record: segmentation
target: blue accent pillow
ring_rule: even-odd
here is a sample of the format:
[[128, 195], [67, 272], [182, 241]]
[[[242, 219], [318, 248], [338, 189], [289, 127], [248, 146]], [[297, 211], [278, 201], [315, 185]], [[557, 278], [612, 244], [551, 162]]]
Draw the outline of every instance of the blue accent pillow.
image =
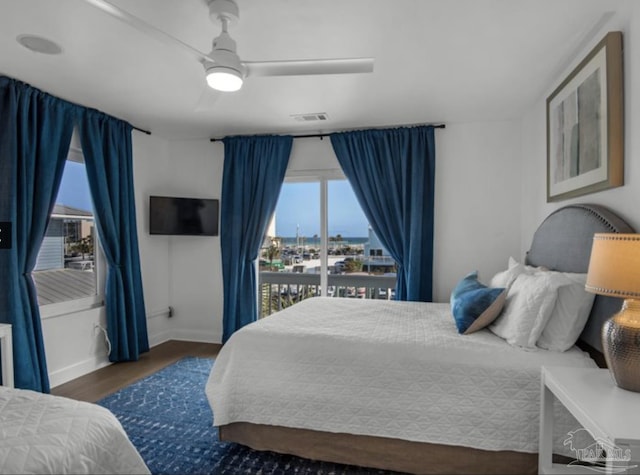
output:
[[470, 273], [461, 280], [454, 289], [450, 298], [450, 302], [453, 315], [459, 334], [469, 334], [477, 331], [487, 326], [495, 320], [502, 310], [506, 301], [507, 289], [503, 288], [490, 288], [482, 284], [478, 281], [477, 270]]

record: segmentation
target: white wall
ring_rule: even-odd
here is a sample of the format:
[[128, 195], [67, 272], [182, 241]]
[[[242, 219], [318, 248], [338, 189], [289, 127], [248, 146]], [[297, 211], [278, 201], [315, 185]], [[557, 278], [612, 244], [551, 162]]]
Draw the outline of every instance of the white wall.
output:
[[42, 319], [42, 329], [50, 383], [53, 387], [109, 364], [107, 356], [107, 347], [101, 333], [95, 331], [94, 326], [98, 324], [104, 327], [106, 319], [103, 307], [85, 311]]
[[469, 272], [477, 270], [481, 282], [487, 283], [495, 273], [506, 268], [509, 256], [519, 257], [520, 235], [519, 225], [520, 169], [520, 130], [518, 121], [500, 122], [446, 124], [446, 129], [436, 131], [435, 239], [434, 246], [434, 302], [448, 302], [451, 291], [458, 281]]
[[335, 177], [344, 178], [344, 175], [333, 150], [329, 137], [318, 138], [312, 137], [306, 138], [294, 139], [290, 157], [286, 173], [287, 177], [298, 176], [315, 176], [319, 174], [325, 175], [329, 174]]
[[[169, 298], [175, 314], [170, 320], [171, 338], [207, 342], [221, 342], [223, 302], [222, 275], [219, 237], [203, 236], [152, 236], [168, 241], [169, 249]], [[168, 178], [163, 185], [155, 190], [157, 194], [220, 199], [224, 152], [223, 144], [219, 142], [212, 143], [207, 140], [192, 140], [190, 141], [172, 141], [169, 145], [170, 164], [168, 171]]]
[[[529, 247], [533, 233], [542, 220], [554, 210], [569, 204], [580, 203], [591, 203], [603, 205], [615, 211], [637, 230], [640, 231], [640, 165], [637, 160], [640, 153], [640, 135], [635, 132], [640, 125], [640, 90], [639, 86], [640, 72], [640, 6], [637, 2], [629, 2], [628, 6], [618, 11], [601, 30], [597, 32], [576, 56], [572, 63], [558, 73], [557, 81], [549, 85], [543, 96], [539, 98], [522, 120], [522, 173], [521, 228], [522, 232], [521, 253], [525, 252]], [[554, 91], [557, 86], [603, 37], [609, 31], [622, 31], [624, 55], [625, 152], [625, 186], [554, 203], [546, 203], [546, 98]]]
[[170, 167], [169, 142], [154, 135], [150, 136], [134, 131], [133, 142], [134, 182], [136, 202], [136, 212], [143, 287], [147, 317], [149, 340], [151, 347], [170, 338], [171, 323], [168, 317], [168, 311], [170, 304], [170, 280], [171, 272], [169, 258], [169, 242], [165, 236], [149, 236], [149, 195], [162, 194], [167, 182], [171, 182]]

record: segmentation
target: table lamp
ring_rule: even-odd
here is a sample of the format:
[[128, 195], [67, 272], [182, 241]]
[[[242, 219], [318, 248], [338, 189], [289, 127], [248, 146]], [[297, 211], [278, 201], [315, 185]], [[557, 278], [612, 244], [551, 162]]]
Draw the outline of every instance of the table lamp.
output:
[[585, 289], [593, 293], [625, 299], [620, 312], [610, 318], [604, 323], [602, 331], [603, 351], [607, 365], [616, 383], [620, 387], [631, 391], [640, 392], [640, 234], [619, 234], [597, 233], [594, 236]]

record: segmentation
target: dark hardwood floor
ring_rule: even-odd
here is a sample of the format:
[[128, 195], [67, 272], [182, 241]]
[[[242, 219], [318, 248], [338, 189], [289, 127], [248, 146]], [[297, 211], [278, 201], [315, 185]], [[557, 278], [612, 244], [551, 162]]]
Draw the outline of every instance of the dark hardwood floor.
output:
[[222, 345], [171, 340], [151, 348], [149, 352], [142, 354], [138, 361], [118, 363], [100, 369], [81, 377], [58, 386], [51, 390], [52, 394], [82, 401], [95, 402], [120, 389], [173, 363], [186, 356], [215, 357]]

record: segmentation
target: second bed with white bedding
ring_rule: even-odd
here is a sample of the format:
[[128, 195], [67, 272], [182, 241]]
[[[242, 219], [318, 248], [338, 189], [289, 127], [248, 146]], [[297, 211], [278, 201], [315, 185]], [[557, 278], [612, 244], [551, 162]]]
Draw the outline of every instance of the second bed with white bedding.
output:
[[[236, 421], [330, 432], [377, 436], [490, 450], [508, 450], [537, 453], [541, 365], [596, 367], [588, 355], [575, 347], [563, 353], [513, 347], [486, 329], [468, 336], [457, 334], [449, 304], [324, 298], [318, 297], [307, 300], [248, 326], [235, 333], [219, 353], [205, 390], [214, 412], [214, 424], [219, 427]], [[556, 410], [556, 446], [561, 447], [567, 432], [579, 428], [577, 422], [559, 406]]]
[[0, 386], [0, 473], [7, 473], [100, 474], [148, 474], [149, 470], [117, 419], [110, 411], [98, 405], [37, 392]]

